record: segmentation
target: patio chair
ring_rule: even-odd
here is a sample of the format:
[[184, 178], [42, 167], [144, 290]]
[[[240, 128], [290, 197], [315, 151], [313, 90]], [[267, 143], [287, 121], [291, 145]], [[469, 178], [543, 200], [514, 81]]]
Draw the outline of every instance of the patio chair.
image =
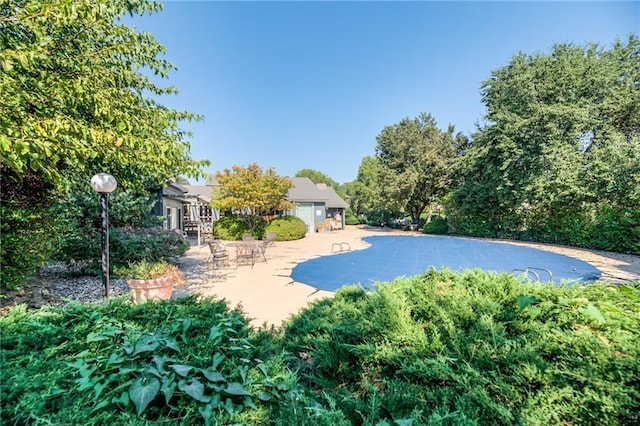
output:
[[224, 246], [214, 241], [208, 243], [210, 251], [210, 255], [209, 259], [211, 260], [213, 269], [217, 269], [221, 268], [225, 266], [229, 266], [229, 252]]
[[244, 241], [236, 245], [236, 268], [242, 263], [249, 264], [253, 267], [255, 260], [255, 242], [249, 241]]
[[275, 232], [273, 231], [269, 231], [271, 232], [268, 232], [265, 238], [265, 241], [267, 241], [267, 246], [275, 245], [275, 243], [277, 236]]
[[256, 243], [254, 249], [254, 261], [259, 259], [261, 258], [265, 263], [267, 262], [266, 255], [266, 251], [269, 244], [269, 241], [266, 239]]

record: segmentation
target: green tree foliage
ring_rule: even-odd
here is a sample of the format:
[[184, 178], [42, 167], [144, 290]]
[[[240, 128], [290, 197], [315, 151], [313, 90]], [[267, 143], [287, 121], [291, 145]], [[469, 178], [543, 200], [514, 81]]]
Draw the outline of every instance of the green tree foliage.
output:
[[458, 140], [454, 135], [454, 126], [450, 125], [445, 133], [439, 129], [435, 120], [430, 114], [423, 113], [413, 119], [405, 118], [397, 124], [385, 127], [377, 137], [376, 154], [378, 161], [378, 179], [381, 197], [386, 207], [396, 210], [402, 210], [411, 216], [413, 222], [417, 223], [425, 207], [447, 193], [451, 180], [451, 172], [458, 148]]
[[[584, 47], [564, 44], [556, 45], [549, 54], [539, 53], [532, 55], [519, 54], [513, 57], [508, 66], [495, 70], [482, 87], [483, 100], [487, 106], [487, 123], [474, 137], [473, 143], [461, 163], [460, 185], [453, 194], [450, 220], [458, 232], [491, 236], [531, 238], [540, 240], [581, 245], [595, 245], [594, 232], [600, 215], [605, 214], [622, 226], [620, 233], [634, 236], [636, 243], [640, 238], [640, 224], [637, 220], [640, 203], [640, 40], [632, 35], [627, 43], [617, 42], [608, 51], [594, 44]], [[637, 244], [622, 244], [618, 250], [637, 252], [640, 248]]]
[[98, 171], [109, 171], [125, 186], [139, 186], [149, 179], [161, 184], [170, 176], [182, 174], [197, 177], [204, 162], [190, 160], [188, 142], [184, 141], [185, 132], [178, 127], [179, 121], [199, 119], [194, 114], [168, 109], [154, 99], [159, 96], [176, 93], [175, 87], [162, 88], [152, 82], [142, 71], [166, 77], [174, 67], [159, 57], [165, 50], [150, 34], [137, 32], [119, 22], [122, 15], [151, 13], [161, 10], [161, 4], [141, 0], [130, 2], [111, 0], [101, 2], [99, 7], [91, 0], [51, 2], [23, 0], [9, 0], [0, 6], [0, 98], [6, 100], [0, 104], [0, 160], [3, 171], [21, 178], [31, 171], [58, 185], [76, 174], [89, 176]]
[[365, 215], [369, 211], [381, 207], [379, 194], [378, 173], [378, 161], [377, 157], [369, 156], [365, 156], [360, 164], [357, 175], [356, 180], [345, 184], [345, 190], [348, 196], [350, 207], [355, 214], [359, 216]]
[[295, 173], [295, 177], [304, 177], [309, 178], [312, 182], [316, 183], [323, 183], [334, 188], [334, 189], [341, 185], [325, 174], [319, 171], [306, 168], [308, 169], [302, 169]]
[[[141, 190], [161, 186], [169, 177], [181, 175], [197, 177], [202, 175], [201, 168], [209, 161], [193, 161], [189, 154], [188, 133], [180, 128], [179, 122], [200, 119], [192, 113], [168, 109], [157, 100], [162, 96], [177, 93], [174, 87], [163, 88], [152, 82], [148, 75], [167, 77], [175, 67], [160, 57], [166, 51], [150, 34], [137, 32], [120, 23], [121, 16], [159, 12], [162, 5], [144, 0], [127, 1], [113, 0], [101, 1], [99, 5], [90, 0], [60, 1], [8, 0], [0, 3], [0, 105], [0, 171], [3, 181], [1, 223], [21, 211], [35, 226], [46, 227], [51, 235], [59, 231], [44, 209], [51, 207], [51, 201], [65, 196], [74, 181], [86, 183], [96, 172], [111, 172], [122, 187]], [[44, 251], [32, 249], [38, 245], [24, 240], [18, 250], [28, 250], [38, 262], [34, 263], [2, 251], [2, 264], [15, 269], [26, 268], [22, 278], [3, 277], [3, 284], [19, 285], [47, 255]], [[3, 231], [3, 240], [11, 241], [13, 229]]]
[[212, 201], [212, 206], [222, 211], [231, 211], [243, 218], [254, 234], [259, 224], [263, 222], [262, 216], [275, 210], [289, 210], [293, 205], [286, 199], [288, 191], [293, 185], [289, 178], [278, 176], [273, 168], [264, 170], [255, 163], [245, 167], [234, 165], [231, 170], [227, 169], [214, 175], [221, 186], [214, 194]]

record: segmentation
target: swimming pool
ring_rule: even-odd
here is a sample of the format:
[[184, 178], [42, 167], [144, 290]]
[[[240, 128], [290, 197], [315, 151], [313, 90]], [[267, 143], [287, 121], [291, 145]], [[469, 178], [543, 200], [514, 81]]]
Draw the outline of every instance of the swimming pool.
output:
[[295, 281], [308, 284], [321, 290], [334, 291], [347, 284], [361, 284], [366, 287], [370, 287], [376, 282], [390, 281], [400, 276], [410, 276], [420, 274], [432, 267], [439, 269], [447, 268], [456, 271], [471, 268], [479, 268], [487, 271], [502, 272], [530, 269], [529, 277], [534, 278], [536, 272], [542, 281], [549, 281], [549, 274], [543, 270], [551, 271], [554, 283], [559, 283], [563, 280], [582, 282], [594, 281], [600, 277], [601, 271], [588, 263], [571, 257], [522, 246], [458, 237], [419, 235], [411, 236], [371, 236], [363, 239], [372, 245], [367, 249], [316, 258], [301, 263], [294, 267], [291, 276]]

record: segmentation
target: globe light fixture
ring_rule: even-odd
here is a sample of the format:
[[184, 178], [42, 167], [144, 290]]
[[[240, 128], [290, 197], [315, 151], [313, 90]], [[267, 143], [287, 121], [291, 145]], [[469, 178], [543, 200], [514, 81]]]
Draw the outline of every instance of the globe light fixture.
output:
[[117, 185], [117, 181], [112, 175], [105, 173], [98, 173], [92, 177], [90, 183], [92, 188], [101, 195], [102, 223], [102, 281], [105, 292], [105, 298], [109, 298], [109, 247], [108, 224], [108, 195], [116, 189]]

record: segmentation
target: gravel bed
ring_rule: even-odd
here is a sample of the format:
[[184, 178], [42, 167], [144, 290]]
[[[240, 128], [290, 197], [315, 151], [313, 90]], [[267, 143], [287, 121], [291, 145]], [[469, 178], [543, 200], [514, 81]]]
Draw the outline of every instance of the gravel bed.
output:
[[[6, 292], [0, 300], [0, 313], [5, 313], [12, 306], [26, 304], [28, 309], [37, 309], [45, 305], [64, 306], [70, 301], [76, 301], [84, 303], [94, 303], [104, 300], [104, 289], [101, 278], [97, 276], [75, 276], [65, 266], [58, 264], [53, 264], [42, 268], [34, 278], [20, 290]], [[119, 297], [131, 292], [124, 279], [110, 279], [110, 297]]]

